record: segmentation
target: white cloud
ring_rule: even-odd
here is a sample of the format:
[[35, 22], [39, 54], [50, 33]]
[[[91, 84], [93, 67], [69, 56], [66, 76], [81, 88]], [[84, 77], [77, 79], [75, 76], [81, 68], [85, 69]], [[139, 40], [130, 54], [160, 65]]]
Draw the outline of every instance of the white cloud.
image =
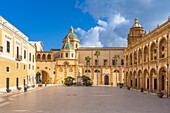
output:
[[97, 23], [102, 26], [105, 27], [107, 27], [107, 22], [100, 20], [99, 19]]
[[81, 43], [81, 47], [103, 47], [103, 46], [101, 42], [99, 37], [101, 32], [102, 30], [103, 32], [103, 28], [98, 26], [95, 26], [97, 27], [92, 28], [87, 31], [82, 30], [84, 29], [79, 28], [75, 29], [76, 30], [74, 31], [80, 35]]
[[[89, 14], [96, 20], [98, 25], [96, 26], [92, 26], [90, 30], [84, 31], [86, 33], [80, 35], [82, 45], [87, 45], [89, 46], [94, 44], [91, 42], [90, 41], [94, 38], [99, 44], [98, 45], [106, 47], [120, 46], [124, 46], [127, 45], [127, 38], [130, 27], [132, 26], [135, 18], [138, 17], [140, 23], [144, 28], [147, 31], [154, 29], [158, 23], [162, 23], [162, 21], [166, 20], [170, 13], [169, 12], [170, 8], [168, 4], [170, 4], [170, 0], [164, 0], [164, 2], [160, 2], [159, 0], [99, 0], [85, 0], [82, 2], [77, 2], [76, 7], [81, 9], [84, 13], [88, 13]], [[97, 34], [95, 30], [92, 30], [99, 26], [102, 31], [97, 30]], [[88, 40], [87, 39], [86, 41], [87, 37], [91, 37]], [[92, 33], [93, 37], [89, 34]], [[83, 30], [82, 27], [81, 30]], [[87, 43], [89, 44], [84, 44]]]
[[98, 20], [98, 26], [93, 27], [86, 31], [80, 28], [78, 28], [74, 31], [79, 34], [81, 41], [81, 47], [112, 47], [123, 47], [127, 45], [127, 40], [121, 37], [114, 31], [118, 25], [123, 24], [129, 22], [123, 17], [118, 14], [106, 21], [100, 20]]

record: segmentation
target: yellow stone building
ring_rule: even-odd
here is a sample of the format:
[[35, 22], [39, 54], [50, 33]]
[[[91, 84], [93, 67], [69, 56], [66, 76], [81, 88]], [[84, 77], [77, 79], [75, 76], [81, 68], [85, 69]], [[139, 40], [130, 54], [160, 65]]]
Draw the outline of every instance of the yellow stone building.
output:
[[[76, 79], [78, 75], [83, 76], [81, 75], [86, 75], [90, 77], [93, 81], [93, 85], [109, 85], [114, 84], [112, 85], [116, 86], [116, 83], [123, 83], [124, 77], [123, 71], [124, 71], [123, 67], [124, 63], [124, 59], [123, 55], [124, 51], [125, 48], [86, 48], [80, 47], [80, 41], [78, 37], [74, 34], [74, 30], [71, 26], [70, 31], [70, 33], [69, 33], [64, 37], [62, 47], [61, 49], [53, 49], [50, 51], [37, 51], [36, 53], [37, 69], [37, 73], [42, 75], [42, 81], [43, 83], [47, 82], [48, 83], [63, 84], [64, 78], [71, 76]], [[118, 64], [116, 67], [116, 62], [114, 58], [113, 57], [117, 54], [121, 55], [119, 60], [118, 58]], [[85, 59], [88, 55], [91, 59], [89, 65], [87, 65], [87, 63]], [[100, 55], [97, 59], [95, 55], [94, 55], [97, 50], [100, 51]], [[116, 77], [116, 73], [117, 71], [117, 75]]]
[[124, 69], [125, 75], [125, 86], [130, 87], [135, 89], [139, 89], [143, 88], [145, 90], [149, 92], [159, 92], [161, 91], [169, 95], [170, 93], [170, 82], [169, 84], [170, 78], [170, 72], [169, 68], [170, 58], [170, 40], [169, 35], [170, 37], [170, 16], [167, 21], [161, 25], [159, 25], [153, 30], [147, 34], [144, 32], [144, 28], [138, 23], [138, 19], [136, 17], [134, 25], [130, 28], [130, 31], [128, 35], [128, 46], [125, 50], [124, 52], [125, 60], [125, 65]]
[[34, 84], [35, 80], [36, 67], [35, 54], [35, 47], [29, 43], [28, 38], [28, 37], [2, 17], [0, 15], [0, 71], [1, 69], [0, 76], [0, 90], [6, 90], [6, 88], [13, 89], [15, 89], [20, 86], [21, 87], [24, 83], [27, 84]]

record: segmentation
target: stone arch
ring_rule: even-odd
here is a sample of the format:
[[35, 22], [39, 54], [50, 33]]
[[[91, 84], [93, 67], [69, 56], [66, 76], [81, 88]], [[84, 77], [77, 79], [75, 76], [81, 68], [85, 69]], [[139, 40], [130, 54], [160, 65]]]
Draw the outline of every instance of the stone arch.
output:
[[151, 91], [157, 90], [157, 76], [155, 68], [152, 68], [150, 71], [150, 81]]
[[43, 84], [47, 83], [47, 84], [51, 82], [49, 73], [47, 71], [41, 70], [37, 72], [36, 75], [36, 83], [39, 84]]
[[142, 63], [142, 50], [140, 48], [138, 51], [138, 62], [139, 64]]
[[129, 81], [128, 79], [129, 83], [129, 85], [131, 88], [133, 84], [132, 75], [132, 71], [130, 71], [129, 74]]
[[136, 88], [137, 88], [137, 72], [135, 70], [133, 73], [133, 87]]
[[45, 61], [46, 59], [46, 54], [43, 54], [42, 56], [42, 60]]
[[90, 73], [91, 72], [90, 69], [86, 69], [85, 72], [86, 73]]
[[148, 62], [149, 60], [149, 50], [148, 46], [145, 46], [144, 49], [144, 62]]
[[159, 58], [166, 58], [167, 56], [167, 42], [165, 38], [161, 38], [159, 42]]
[[36, 59], [39, 60], [41, 59], [41, 55], [39, 54], [38, 53]]
[[157, 51], [156, 48], [156, 43], [154, 42], [152, 42], [150, 48], [150, 60], [156, 60], [157, 55], [156, 52]]
[[125, 78], [125, 85], [128, 86], [128, 80], [129, 74], [128, 76], [128, 71], [126, 71]]
[[100, 70], [97, 69], [93, 72], [97, 73], [98, 72], [99, 74]]
[[147, 69], [144, 69], [144, 77], [143, 75], [144, 83], [144, 90], [149, 90], [149, 73]]
[[129, 62], [131, 66], [132, 64], [132, 53], [130, 53], [130, 60], [129, 58], [130, 62]]
[[48, 54], [47, 56], [47, 60], [51, 60], [51, 54]]
[[128, 55], [126, 55], [126, 66], [128, 66]]
[[165, 67], [161, 67], [159, 70], [159, 86], [161, 91], [165, 91], [166, 89], [166, 76], [167, 78], [166, 72], [166, 68]]
[[142, 77], [142, 70], [139, 70], [138, 72], [137, 85], [138, 89], [142, 88], [142, 82], [143, 84]]
[[137, 64], [137, 51], [134, 51], [134, 64]]

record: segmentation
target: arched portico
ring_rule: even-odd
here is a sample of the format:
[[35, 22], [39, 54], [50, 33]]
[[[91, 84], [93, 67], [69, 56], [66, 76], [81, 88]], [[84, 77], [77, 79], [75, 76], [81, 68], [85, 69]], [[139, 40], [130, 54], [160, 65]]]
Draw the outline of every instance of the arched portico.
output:
[[39, 71], [36, 73], [36, 83], [40, 84], [40, 83], [44, 84], [45, 83], [50, 83], [50, 77], [48, 73], [49, 72], [47, 72], [43, 70]]

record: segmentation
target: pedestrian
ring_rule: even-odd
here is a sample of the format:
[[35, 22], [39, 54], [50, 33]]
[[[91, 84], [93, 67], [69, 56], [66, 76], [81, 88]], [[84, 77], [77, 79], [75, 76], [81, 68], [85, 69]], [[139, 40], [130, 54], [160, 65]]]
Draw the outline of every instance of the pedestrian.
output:
[[47, 82], [45, 82], [45, 88], [47, 86]]
[[24, 85], [24, 92], [27, 92], [27, 85]]

